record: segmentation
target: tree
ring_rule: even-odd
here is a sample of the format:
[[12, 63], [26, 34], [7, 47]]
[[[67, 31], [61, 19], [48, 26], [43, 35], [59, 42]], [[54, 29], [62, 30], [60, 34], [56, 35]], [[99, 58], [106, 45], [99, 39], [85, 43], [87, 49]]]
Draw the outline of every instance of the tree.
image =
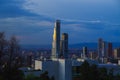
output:
[[81, 77], [80, 75], [81, 80], [88, 80], [90, 77], [89, 73], [90, 75], [90, 67], [88, 62], [86, 61], [84, 61], [80, 67], [80, 69]]
[[113, 68], [109, 70], [108, 77], [109, 80], [114, 80], [113, 69]]
[[97, 65], [93, 64], [94, 65], [88, 65], [90, 64], [86, 61], [84, 61], [80, 67], [80, 78], [79, 76], [80, 80], [115, 80], [113, 74], [113, 69], [109, 70], [109, 74], [107, 70], [107, 69], [103, 67], [104, 68], [98, 68]]
[[0, 79], [9, 80], [22, 80], [23, 78], [23, 74], [22, 76], [23, 73], [19, 70], [17, 69], [19, 68], [18, 64], [19, 63], [18, 60], [19, 62], [18, 58], [21, 57], [17, 54], [21, 51], [19, 51], [20, 49], [18, 43], [18, 41], [15, 36], [12, 36], [9, 40], [5, 39], [5, 33], [4, 32], [0, 32]]
[[80, 74], [80, 80], [89, 80], [87, 79], [92, 80], [97, 80], [99, 76], [98, 72], [98, 68], [97, 65], [93, 64], [94, 65], [90, 65], [87, 61], [84, 61], [80, 67], [80, 72], [81, 76]]
[[115, 80], [120, 80], [120, 74], [117, 74], [114, 79]]
[[50, 80], [55, 80], [54, 76], [52, 76]]
[[35, 80], [35, 76], [32, 74], [30, 74], [26, 76], [25, 80]]
[[88, 80], [98, 80], [99, 74], [98, 73], [98, 69], [97, 65], [94, 64], [90, 66], [90, 72], [89, 76], [90, 74], [90, 79]]
[[55, 80], [53, 76], [51, 78], [48, 76], [48, 72], [46, 71], [43, 73], [38, 77], [33, 74], [32, 73], [26, 76], [25, 80]]
[[44, 73], [40, 75], [40, 79], [43, 80], [50, 80], [49, 75], [48, 77], [48, 72], [46, 70]]
[[4, 52], [4, 48], [6, 43], [5, 36], [4, 32], [0, 32], [0, 60]]
[[99, 68], [99, 80], [107, 80], [108, 76], [107, 71], [107, 69], [103, 67], [104, 68]]
[[7, 64], [8, 63], [5, 69], [5, 74], [8, 78], [9, 79], [16, 80], [17, 78], [17, 80], [21, 78], [19, 78], [20, 76], [21, 75], [19, 70], [18, 69], [19, 67], [17, 61], [16, 63], [16, 58], [18, 55], [19, 51], [19, 47], [18, 42], [15, 36], [12, 36], [8, 42], [8, 58], [9, 56], [8, 60]]
[[4, 63], [5, 63], [3, 58], [5, 54], [7, 45], [7, 42], [5, 38], [5, 33], [4, 32], [0, 32], [0, 75], [1, 75], [3, 71], [2, 67], [3, 68]]
[[17, 63], [15, 63], [15, 59], [17, 56], [19, 52], [19, 47], [18, 42], [15, 36], [12, 36], [9, 41], [8, 43], [9, 45], [9, 60], [8, 65], [10, 69], [12, 66], [17, 67]]

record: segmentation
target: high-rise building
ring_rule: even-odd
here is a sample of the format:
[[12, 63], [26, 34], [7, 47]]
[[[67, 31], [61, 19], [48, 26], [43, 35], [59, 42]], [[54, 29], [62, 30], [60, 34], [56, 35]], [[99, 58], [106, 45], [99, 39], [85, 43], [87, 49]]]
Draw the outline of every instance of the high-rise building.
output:
[[100, 62], [104, 63], [104, 60], [108, 57], [107, 50], [107, 44], [106, 46], [107, 42], [104, 41], [100, 38], [98, 41], [98, 57]]
[[101, 58], [102, 56], [102, 46], [103, 40], [100, 38], [98, 41], [98, 57]]
[[87, 55], [88, 51], [87, 53], [87, 47], [83, 47], [83, 56], [84, 58], [88, 57], [88, 53]]
[[107, 44], [104, 40], [102, 43], [102, 57], [106, 58], [107, 57], [107, 53], [106, 46], [107, 48], [106, 44]]
[[32, 53], [31, 53], [27, 55], [27, 66], [31, 67], [32, 65]]
[[[104, 41], [100, 38], [98, 41], [98, 53], [99, 61], [101, 62], [106, 62], [107, 60], [108, 59], [112, 58], [113, 57], [112, 44], [113, 43]], [[106, 60], [106, 61], [105, 61], [105, 60]]]
[[68, 34], [67, 33], [63, 33], [62, 36], [62, 38], [60, 44], [60, 56], [66, 58], [68, 58]]
[[108, 52], [108, 57], [113, 57], [112, 45], [112, 43], [110, 41], [108, 44], [107, 54]]
[[90, 59], [94, 59], [94, 61], [97, 57], [99, 55], [95, 52], [89, 52], [89, 57]]
[[56, 20], [54, 30], [53, 36], [52, 49], [52, 58], [58, 58], [60, 54], [60, 20]]

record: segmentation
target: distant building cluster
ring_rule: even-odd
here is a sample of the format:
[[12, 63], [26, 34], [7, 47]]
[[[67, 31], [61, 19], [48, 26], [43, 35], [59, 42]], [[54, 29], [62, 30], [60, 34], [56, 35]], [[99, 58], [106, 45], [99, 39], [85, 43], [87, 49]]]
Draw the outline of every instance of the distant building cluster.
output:
[[120, 56], [120, 48], [117, 48], [113, 49], [113, 45], [112, 42], [106, 42], [104, 41], [100, 38], [98, 41], [98, 54], [97, 52], [98, 56], [98, 61], [101, 63], [105, 63], [109, 62], [114, 63], [115, 60], [119, 60]]
[[82, 59], [88, 58], [96, 60], [98, 60], [98, 62], [103, 63], [112, 62], [112, 60], [115, 61], [112, 59], [119, 59], [120, 55], [119, 56], [120, 52], [119, 53], [120, 49], [118, 48], [119, 49], [114, 49], [113, 51], [113, 46], [112, 42], [107, 42], [102, 39], [103, 38], [98, 39], [98, 47], [96, 51], [94, 50], [95, 51], [91, 51], [86, 47], [88, 46], [83, 46], [83, 49], [82, 50], [77, 53], [79, 54], [72, 54], [71, 56], [70, 52], [71, 53], [68, 48], [68, 39], [69, 41], [68, 36], [68, 34], [66, 33], [62, 33], [62, 36], [60, 40], [60, 20], [56, 20], [54, 30], [53, 36], [52, 49], [52, 53], [51, 57], [54, 58], [66, 58], [64, 59], [71, 58], [84, 58]]
[[50, 76], [54, 76], [55, 78], [55, 80], [72, 80], [72, 76], [77, 75], [77, 72], [74, 72], [73, 74], [73, 68], [80, 66], [86, 59], [90, 64], [95, 64], [99, 66], [100, 67], [108, 67], [112, 69], [112, 68], [114, 69], [114, 73], [119, 74], [120, 74], [119, 66], [117, 65], [120, 65], [120, 48], [115, 48], [114, 50], [112, 42], [107, 42], [102, 39], [103, 38], [98, 39], [98, 46], [96, 50], [92, 50], [87, 47], [88, 46], [82, 46], [84, 47], [80, 50], [76, 50], [70, 49], [69, 51], [68, 44], [69, 40], [68, 35], [67, 33], [62, 33], [62, 36], [60, 36], [60, 20], [56, 20], [53, 34], [52, 49], [50, 50], [38, 50], [40, 51], [36, 52], [36, 56], [35, 54], [33, 58], [33, 54], [29, 53], [26, 58], [26, 65], [29, 66], [33, 67], [36, 70], [48, 71]]

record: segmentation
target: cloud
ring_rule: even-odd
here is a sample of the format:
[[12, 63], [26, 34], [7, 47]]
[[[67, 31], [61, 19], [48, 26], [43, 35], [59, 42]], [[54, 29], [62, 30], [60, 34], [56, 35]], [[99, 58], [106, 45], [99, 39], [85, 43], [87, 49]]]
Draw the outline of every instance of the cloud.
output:
[[86, 20], [63, 20], [63, 26], [67, 27], [71, 27], [76, 28], [76, 30], [82, 29], [81, 30], [81, 31], [86, 30], [100, 30], [105, 28], [103, 26], [106, 24], [99, 20], [98, 20], [84, 21]]
[[27, 11], [28, 10], [33, 13], [46, 15], [49, 16], [56, 18], [65, 19], [71, 19], [86, 20], [90, 20], [94, 19], [93, 20], [97, 19], [102, 20], [106, 20], [114, 22], [119, 21], [118, 24], [120, 21], [120, 16], [119, 18], [120, 11], [119, 4], [118, 0], [111, 0], [107, 1], [103, 0], [89, 0], [91, 1], [85, 0], [56, 0], [58, 1], [54, 0], [27, 0], [25, 4], [24, 3], [24, 7]]
[[24, 9], [22, 6], [25, 1], [26, 0], [0, 0], [0, 18], [10, 17], [14, 17], [27, 16], [37, 16], [37, 15], [30, 12]]
[[109, 40], [116, 41], [120, 41], [119, 34], [120, 36], [120, 17], [119, 15], [120, 11], [118, 7], [118, 4], [116, 0], [108, 0], [110, 1], [100, 0], [99, 1], [93, 0], [89, 1], [83, 0], [75, 0], [77, 1], [71, 0], [45, 0], [0, 0], [0, 31], [5, 31], [7, 34], [9, 36], [14, 35], [13, 34], [17, 36], [18, 39], [20, 39], [21, 43], [36, 44], [51, 44], [54, 25], [55, 19], [60, 19], [61, 21], [61, 33], [64, 32], [68, 33], [69, 35], [69, 42], [72, 43], [77, 43], [87, 41], [95, 42], [98, 39], [96, 38], [102, 37]]
[[14, 34], [18, 34], [25, 35], [38, 33], [45, 30], [50, 30], [54, 27], [50, 27], [53, 26], [52, 24], [54, 24], [52, 22], [45, 20], [47, 21], [43, 20], [40, 20], [34, 19], [35, 18], [34, 16], [33, 19], [32, 18], [33, 17], [16, 17], [18, 18], [8, 18], [0, 19], [0, 26], [1, 30], [0, 31], [10, 32], [10, 33]]
[[6, 33], [7, 37], [11, 37], [9, 36], [13, 35], [17, 36], [17, 40], [18, 38], [20, 42], [22, 44], [48, 44], [46, 43], [50, 44], [49, 41], [50, 40], [52, 40], [52, 33], [54, 25], [52, 21], [46, 20], [42, 20], [37, 18], [39, 17], [18, 17], [14, 18], [4, 18], [0, 19], [0, 32], [3, 31]]
[[105, 21], [95, 20], [88, 20], [90, 21], [86, 20], [62, 20], [62, 22], [63, 26], [68, 27], [79, 27], [84, 29], [95, 30], [106, 30], [115, 29], [119, 29], [120, 24], [116, 23], [118, 24]]
[[79, 41], [82, 42], [96, 42], [99, 37], [101, 37], [108, 41], [110, 40], [112, 43], [112, 41], [116, 42], [120, 40], [119, 36], [120, 34], [120, 30], [119, 32], [120, 28], [120, 24], [116, 24], [104, 21], [97, 20], [95, 21], [96, 20], [90, 21], [89, 21], [81, 20], [83, 21], [79, 20], [63, 20], [62, 25], [62, 31], [65, 32], [69, 33], [70, 39], [69, 37], [70, 41], [70, 42], [74, 42], [79, 43]]
[[[14, 18], [5, 18], [0, 19], [0, 31], [4, 31], [6, 32], [8, 36], [15, 35], [16, 35], [19, 40], [20, 38], [20, 42], [23, 44], [51, 44], [52, 40], [52, 37], [54, 25], [54, 21], [52, 21], [44, 19], [43, 20], [38, 17], [18, 17]], [[94, 42], [98, 39], [96, 38], [102, 37], [106, 39], [107, 41], [107, 39], [115, 41], [120, 40], [118, 37], [120, 34], [119, 29], [120, 31], [120, 26], [119, 24], [115, 24], [98, 20], [84, 21], [86, 20], [61, 20], [61, 33], [65, 32], [69, 34], [69, 42], [72, 43], [87, 42]]]
[[[20, 39], [20, 42], [23, 44], [51, 44], [52, 40], [52, 37], [54, 25], [54, 21], [44, 20], [44, 19], [42, 20], [37, 17], [18, 17], [14, 18], [8, 18], [0, 19], [0, 31], [5, 31], [9, 36], [13, 35], [13, 34], [17, 36], [18, 39]], [[86, 20], [78, 21], [74, 20], [69, 21], [61, 20], [61, 33], [64, 32], [68, 33], [69, 35], [69, 42], [71, 43], [88, 42], [94, 42], [98, 39], [96, 38], [102, 37], [106, 39], [107, 41], [107, 39], [115, 41], [120, 40], [118, 37], [120, 34], [119, 29], [120, 31], [120, 25], [118, 24], [114, 24], [102, 21], [97, 20], [89, 21], [84, 21]]]

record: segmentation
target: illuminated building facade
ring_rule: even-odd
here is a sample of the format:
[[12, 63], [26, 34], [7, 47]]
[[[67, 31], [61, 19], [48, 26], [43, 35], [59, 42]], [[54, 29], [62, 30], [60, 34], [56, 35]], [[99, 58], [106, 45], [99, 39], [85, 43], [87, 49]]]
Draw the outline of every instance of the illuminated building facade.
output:
[[50, 57], [54, 58], [58, 58], [60, 54], [60, 20], [56, 20], [54, 30], [53, 36], [52, 49], [52, 56]]
[[114, 58], [116, 59], [120, 59], [120, 48], [116, 48], [118, 49], [114, 49]]

